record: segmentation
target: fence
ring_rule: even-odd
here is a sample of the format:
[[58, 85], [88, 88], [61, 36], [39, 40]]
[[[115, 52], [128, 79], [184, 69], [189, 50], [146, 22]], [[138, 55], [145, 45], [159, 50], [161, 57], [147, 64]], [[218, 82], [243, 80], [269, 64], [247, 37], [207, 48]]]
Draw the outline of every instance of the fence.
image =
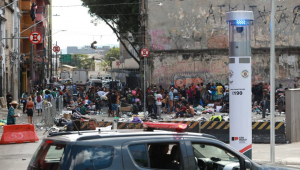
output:
[[58, 114], [61, 114], [63, 109], [63, 97], [61, 94], [60, 96], [56, 98], [56, 101], [57, 107], [56, 107], [58, 111]]
[[42, 104], [43, 118], [42, 122], [44, 122], [44, 125], [48, 127], [52, 125], [53, 121], [53, 117], [54, 119], [53, 115], [55, 116], [56, 115], [56, 111], [54, 112], [55, 114], [53, 114], [52, 110], [53, 112], [53, 107], [52, 102], [46, 101], [45, 100]]
[[52, 126], [54, 118], [57, 116], [55, 115], [62, 113], [63, 107], [63, 98], [64, 97], [60, 96], [56, 98], [55, 98], [50, 102], [46, 100], [42, 103], [42, 108], [43, 116], [41, 124], [43, 122], [45, 126]]

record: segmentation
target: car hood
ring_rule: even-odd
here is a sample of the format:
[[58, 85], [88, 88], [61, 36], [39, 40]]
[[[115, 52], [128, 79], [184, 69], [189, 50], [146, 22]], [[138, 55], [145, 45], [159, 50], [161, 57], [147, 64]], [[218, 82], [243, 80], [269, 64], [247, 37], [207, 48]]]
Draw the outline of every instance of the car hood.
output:
[[263, 170], [299, 170], [300, 168], [293, 167], [289, 166], [287, 166], [276, 164], [264, 164], [263, 166], [262, 164], [260, 169]]

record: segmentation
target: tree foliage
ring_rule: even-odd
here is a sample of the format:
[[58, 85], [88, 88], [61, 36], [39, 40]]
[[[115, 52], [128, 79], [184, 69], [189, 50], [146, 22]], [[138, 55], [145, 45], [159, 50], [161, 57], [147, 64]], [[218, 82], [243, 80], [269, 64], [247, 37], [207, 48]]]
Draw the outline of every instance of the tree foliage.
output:
[[[136, 34], [139, 30], [140, 23], [139, 20], [139, 0], [82, 0], [84, 6], [89, 8], [89, 12], [91, 16], [100, 18], [102, 20], [111, 28], [121, 42], [128, 53], [132, 56], [135, 61], [139, 63], [137, 58], [130, 52], [123, 41], [125, 39], [132, 47], [136, 47], [137, 44], [133, 42], [130, 42], [124, 34], [128, 33], [128, 32], [132, 33], [135, 42], [137, 42], [138, 33]], [[139, 53], [138, 50], [134, 49], [136, 53]]]
[[63, 63], [69, 65], [70, 65], [79, 69], [83, 69], [94, 70], [95, 65], [95, 61], [90, 58], [89, 57], [88, 55], [84, 54], [72, 54], [71, 59], [72, 57], [72, 61], [70, 62]]
[[105, 54], [104, 58], [104, 62], [99, 63], [101, 64], [101, 66], [105, 67], [107, 66], [112, 67], [112, 61], [119, 60], [120, 54], [119, 48], [114, 47], [112, 48]]

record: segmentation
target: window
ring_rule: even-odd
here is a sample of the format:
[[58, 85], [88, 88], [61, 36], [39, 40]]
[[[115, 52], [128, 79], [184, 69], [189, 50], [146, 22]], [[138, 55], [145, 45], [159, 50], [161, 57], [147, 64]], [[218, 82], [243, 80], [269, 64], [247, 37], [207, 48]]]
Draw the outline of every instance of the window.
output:
[[129, 150], [133, 160], [138, 166], [153, 169], [182, 169], [182, 159], [179, 144], [177, 143], [149, 143], [147, 144], [129, 145]]
[[76, 170], [93, 169], [102, 169], [110, 167], [112, 163], [114, 154], [114, 148], [111, 146], [75, 146], [74, 149], [73, 147], [74, 151], [72, 154], [72, 161], [69, 169]]
[[61, 169], [61, 163], [60, 165], [61, 159], [65, 151], [66, 145], [60, 144], [53, 144], [45, 142], [43, 142], [39, 147], [33, 157], [29, 165], [29, 166], [34, 167], [38, 169], [49, 170], [56, 170]]
[[148, 167], [148, 162], [146, 146], [143, 144], [139, 145], [133, 145], [129, 146], [129, 149], [132, 156], [135, 162], [138, 166], [144, 167]]
[[192, 144], [194, 152], [194, 155], [197, 160], [198, 165], [200, 169], [225, 169], [229, 167], [231, 167], [231, 169], [239, 169], [240, 165], [239, 163], [239, 159], [233, 154], [223, 149], [212, 145], [200, 144]]

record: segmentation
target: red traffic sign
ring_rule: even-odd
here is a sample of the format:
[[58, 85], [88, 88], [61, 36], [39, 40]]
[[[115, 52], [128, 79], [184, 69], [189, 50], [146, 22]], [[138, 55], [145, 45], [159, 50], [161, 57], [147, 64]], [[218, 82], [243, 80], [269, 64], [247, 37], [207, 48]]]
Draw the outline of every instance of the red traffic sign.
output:
[[149, 54], [149, 50], [146, 48], [142, 48], [144, 49], [141, 49], [140, 53], [143, 57], [147, 57]]
[[58, 46], [54, 46], [53, 48], [53, 52], [57, 53], [60, 52], [60, 47]]
[[35, 31], [33, 32], [29, 35], [29, 39], [31, 43], [36, 44], [40, 43], [42, 40], [42, 36], [39, 32]]
[[119, 66], [121, 65], [121, 63], [118, 59], [118, 61], [116, 61], [116, 65]]

